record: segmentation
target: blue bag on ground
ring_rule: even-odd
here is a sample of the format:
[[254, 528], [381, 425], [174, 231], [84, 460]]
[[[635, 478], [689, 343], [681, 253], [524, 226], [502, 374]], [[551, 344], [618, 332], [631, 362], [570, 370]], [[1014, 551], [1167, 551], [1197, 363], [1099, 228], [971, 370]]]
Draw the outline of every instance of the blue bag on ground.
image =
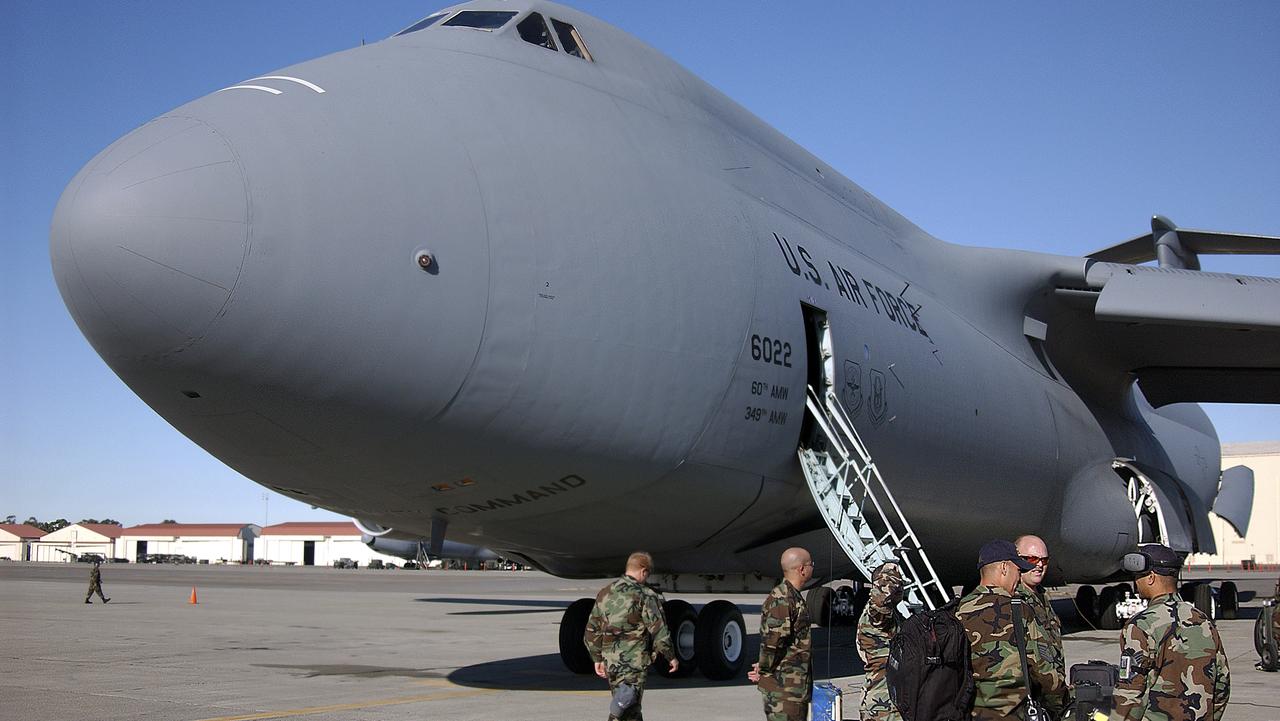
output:
[[811, 705], [811, 717], [813, 721], [842, 721], [843, 717], [842, 708], [842, 691], [832, 683], [826, 682], [818, 682], [813, 685]]

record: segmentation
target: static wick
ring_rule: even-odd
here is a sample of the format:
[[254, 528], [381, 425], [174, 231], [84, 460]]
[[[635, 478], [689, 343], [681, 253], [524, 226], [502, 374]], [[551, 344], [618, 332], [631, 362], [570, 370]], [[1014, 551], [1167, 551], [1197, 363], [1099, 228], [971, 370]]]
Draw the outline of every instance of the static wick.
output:
[[432, 256], [428, 253], [420, 253], [417, 258], [417, 262], [421, 269], [426, 270], [430, 269], [434, 261]]

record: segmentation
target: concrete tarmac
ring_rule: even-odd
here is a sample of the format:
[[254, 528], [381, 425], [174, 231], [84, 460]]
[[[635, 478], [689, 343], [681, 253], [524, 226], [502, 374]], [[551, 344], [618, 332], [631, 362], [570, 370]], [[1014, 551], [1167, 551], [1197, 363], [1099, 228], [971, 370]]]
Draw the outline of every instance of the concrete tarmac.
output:
[[[311, 721], [362, 721], [412, 719], [561, 721], [605, 718], [608, 695], [601, 680], [571, 674], [562, 667], [557, 650], [558, 623], [563, 609], [575, 599], [593, 595], [605, 582], [564, 580], [534, 572], [458, 572], [280, 567], [103, 565], [103, 586], [111, 604], [83, 604], [89, 568], [79, 564], [0, 563], [0, 708], [5, 718], [44, 718], [65, 720], [140, 719], [172, 721], [241, 721], [296, 718]], [[745, 678], [716, 683], [697, 676], [671, 680], [652, 676], [643, 703], [648, 719], [742, 720], [763, 717], [760, 695]], [[1280, 675], [1256, 671], [1251, 631], [1259, 602], [1246, 601], [1239, 620], [1222, 620], [1218, 624], [1228, 651], [1233, 681], [1232, 701], [1225, 718], [1236, 721], [1280, 720]], [[845, 692], [845, 719], [856, 718], [862, 680], [850, 626], [814, 632], [817, 678], [832, 677]], [[1067, 628], [1066, 653], [1069, 664], [1094, 659], [1116, 661], [1119, 632], [1079, 628], [1067, 600], [1059, 603]], [[747, 652], [755, 658], [760, 596], [724, 596], [742, 608], [751, 637]], [[1270, 593], [1275, 574], [1235, 574], [1245, 592]], [[697, 607], [715, 596], [681, 595]], [[199, 603], [187, 603], [193, 586]]]

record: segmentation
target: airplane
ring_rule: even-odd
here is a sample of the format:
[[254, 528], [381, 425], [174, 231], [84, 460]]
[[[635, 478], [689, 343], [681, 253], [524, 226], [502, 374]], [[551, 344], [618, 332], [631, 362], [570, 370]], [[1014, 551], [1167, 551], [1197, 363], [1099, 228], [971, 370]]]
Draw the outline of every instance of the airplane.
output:
[[[396, 556], [408, 561], [418, 562], [424, 567], [440, 567], [445, 559], [468, 562], [501, 561], [501, 557], [488, 549], [445, 539], [441, 535], [434, 538], [396, 537], [393, 530], [379, 528], [371, 532], [367, 529], [362, 529], [362, 542], [374, 551], [384, 554]], [[360, 522], [356, 520], [358, 527]]]
[[[1204, 253], [1280, 253], [1277, 237], [1187, 230], [1156, 216], [1150, 233], [1082, 257], [955, 246], [929, 234], [670, 59], [621, 30], [566, 6], [534, 0], [478, 0], [434, 13], [384, 40], [245, 79], [163, 114], [109, 145], [72, 179], [56, 207], [49, 240], [54, 276], [68, 310], [99, 355], [134, 392], [181, 433], [248, 478], [292, 498], [356, 518], [370, 535], [470, 543], [565, 578], [608, 577], [638, 547], [656, 554], [659, 585], [670, 594], [760, 591], [775, 583], [780, 550], [797, 544], [811, 550], [822, 580], [863, 577], [869, 570], [820, 503], [803, 453], [831, 454], [832, 428], [847, 420], [919, 541], [918, 548], [875, 546], [877, 553], [926, 553], [939, 585], [971, 582], [973, 551], [985, 540], [1034, 530], [1055, 550], [1050, 574], [1060, 582], [1107, 581], [1139, 541], [1161, 540], [1183, 553], [1213, 550], [1210, 510], [1247, 529], [1253, 484], [1247, 469], [1222, 470], [1218, 435], [1197, 402], [1280, 402], [1280, 279], [1198, 271]], [[717, 600], [699, 610], [674, 597], [665, 606], [685, 669], [724, 679], [741, 672], [746, 625], [735, 605]], [[589, 671], [580, 641], [590, 599], [567, 608], [561, 627], [561, 656], [573, 671]]]

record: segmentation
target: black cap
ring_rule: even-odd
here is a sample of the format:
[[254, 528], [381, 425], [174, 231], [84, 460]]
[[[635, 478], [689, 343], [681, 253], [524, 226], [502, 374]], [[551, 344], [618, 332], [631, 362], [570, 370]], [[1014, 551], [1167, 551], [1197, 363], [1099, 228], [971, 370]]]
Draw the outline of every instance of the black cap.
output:
[[1023, 572], [1032, 570], [1035, 566], [1020, 557], [1013, 543], [1007, 540], [999, 539], [990, 541], [983, 545], [979, 553], [978, 568], [994, 563], [1004, 561], [1011, 561]]
[[1167, 576], [1176, 576], [1181, 568], [1182, 560], [1172, 549], [1161, 544], [1146, 544], [1139, 546], [1138, 552], [1148, 558], [1148, 571]]

